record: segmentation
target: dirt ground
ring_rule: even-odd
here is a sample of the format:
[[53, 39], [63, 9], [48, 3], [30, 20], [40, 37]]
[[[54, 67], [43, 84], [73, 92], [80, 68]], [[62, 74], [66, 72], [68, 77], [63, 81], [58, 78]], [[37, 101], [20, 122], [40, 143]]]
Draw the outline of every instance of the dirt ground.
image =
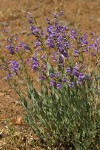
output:
[[[39, 23], [43, 26], [45, 26], [45, 20], [46, 16], [51, 18], [54, 11], [58, 11], [58, 12], [62, 10], [64, 11], [64, 15], [62, 18], [62, 22], [63, 20], [64, 24], [70, 27], [73, 26], [80, 26], [83, 32], [87, 32], [91, 31], [96, 32], [99, 37], [100, 35], [100, 0], [0, 0], [0, 54], [3, 53], [5, 54], [6, 48], [5, 49], [6, 40], [7, 36], [3, 34], [2, 30], [6, 30], [10, 33], [24, 34], [27, 30], [27, 12], [32, 12], [33, 14], [37, 19]], [[23, 123], [22, 118], [22, 109], [20, 105], [18, 97], [14, 91], [10, 88], [7, 82], [5, 82], [5, 78], [4, 74], [1, 69], [0, 71], [0, 141], [0, 149], [4, 150], [8, 149], [9, 150], [30, 150], [34, 149], [35, 150], [39, 149], [43, 150], [39, 146], [34, 148], [31, 144], [28, 143], [32, 140], [31, 139], [37, 138], [35, 136], [31, 134], [31, 130]]]

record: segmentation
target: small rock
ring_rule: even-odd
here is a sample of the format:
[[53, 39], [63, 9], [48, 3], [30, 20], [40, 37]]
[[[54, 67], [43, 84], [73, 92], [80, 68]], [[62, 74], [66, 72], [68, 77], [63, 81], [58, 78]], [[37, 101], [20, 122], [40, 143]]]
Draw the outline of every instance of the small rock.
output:
[[9, 95], [12, 91], [13, 90], [8, 90]]
[[4, 22], [0, 22], [0, 25], [3, 26], [9, 26], [9, 23], [5, 21]]
[[4, 96], [5, 94], [4, 93], [0, 93], [0, 97]]
[[28, 31], [24, 30], [20, 32], [20, 34], [24, 34], [23, 35], [28, 33], [26, 32]]
[[17, 105], [21, 105], [19, 101], [15, 101], [16, 106]]
[[100, 22], [100, 18], [98, 18], [97, 21]]

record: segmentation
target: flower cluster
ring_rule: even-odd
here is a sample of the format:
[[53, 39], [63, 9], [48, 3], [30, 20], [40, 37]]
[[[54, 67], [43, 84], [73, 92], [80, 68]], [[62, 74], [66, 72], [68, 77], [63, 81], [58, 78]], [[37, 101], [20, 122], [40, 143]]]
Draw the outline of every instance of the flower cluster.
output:
[[12, 60], [11, 62], [10, 60], [10, 65], [11, 69], [15, 75], [16, 73], [17, 75], [18, 68], [19, 70], [19, 65], [17, 61], [16, 60]]
[[[91, 67], [86, 65], [85, 65], [88, 54], [89, 54], [90, 59], [95, 59], [99, 52], [99, 38], [95, 36], [95, 34], [91, 32], [90, 35], [91, 37], [89, 41], [88, 38], [86, 34], [81, 34], [80, 30], [74, 29], [70, 29], [59, 22], [59, 16], [63, 15], [62, 14], [62, 13], [57, 14], [53, 13], [54, 19], [53, 23], [47, 18], [46, 17], [47, 23], [47, 27], [45, 31], [38, 27], [37, 23], [34, 17], [29, 13], [28, 16], [28, 20], [30, 27], [30, 36], [28, 37], [35, 36], [35, 42], [30, 42], [33, 43], [31, 47], [22, 41], [18, 43], [14, 46], [11, 38], [9, 38], [7, 42], [8, 42], [7, 49], [11, 55], [17, 55], [15, 54], [23, 50], [23, 53], [27, 52], [31, 52], [29, 58], [25, 61], [27, 62], [31, 59], [31, 63], [30, 67], [33, 72], [39, 72], [39, 80], [46, 81], [48, 80], [49, 82], [50, 87], [54, 87], [58, 89], [61, 89], [63, 84], [65, 84], [70, 87], [74, 87], [75, 83], [75, 81], [78, 85], [82, 84], [83, 80], [85, 80], [87, 76], [91, 76], [92, 75], [88, 75], [88, 67]], [[10, 62], [10, 66], [12, 71], [17, 75], [17, 72], [19, 68], [19, 64], [14, 60]], [[48, 70], [47, 60], [49, 60], [49, 63], [54, 64], [53, 69], [53, 71], [49, 71], [49, 75], [48, 72], [47, 74]], [[98, 63], [98, 59], [97, 58], [96, 63], [97, 64]]]
[[32, 66], [31, 66], [33, 71], [37, 69], [38, 67], [38, 62], [37, 58], [33, 57], [31, 58], [32, 62]]
[[8, 51], [9, 49], [9, 53], [12, 55], [16, 54], [15, 53], [14, 50], [14, 46], [11, 45], [7, 45], [6, 47]]

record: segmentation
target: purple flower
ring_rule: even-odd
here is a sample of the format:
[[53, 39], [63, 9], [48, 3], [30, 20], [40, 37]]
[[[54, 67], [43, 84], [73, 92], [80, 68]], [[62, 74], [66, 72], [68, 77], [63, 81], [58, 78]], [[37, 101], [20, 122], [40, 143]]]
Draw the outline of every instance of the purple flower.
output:
[[48, 37], [47, 39], [47, 43], [50, 48], [54, 48], [54, 44], [52, 38]]
[[75, 67], [78, 71], [79, 66], [77, 61], [75, 64]]
[[57, 71], [55, 74], [55, 77], [59, 77], [60, 75], [59, 71], [58, 73]]
[[29, 19], [28, 22], [29, 24], [33, 24], [33, 20]]
[[51, 25], [49, 18], [46, 17], [45, 20], [47, 21], [48, 25]]
[[44, 59], [45, 57], [43, 54], [40, 58], [40, 59]]
[[9, 50], [9, 52], [12, 56], [13, 55], [15, 54], [14, 49], [15, 48], [11, 45], [7, 45], [9, 46], [6, 46], [7, 50]]
[[53, 15], [55, 20], [58, 16], [58, 14], [54, 12]]
[[24, 43], [25, 42], [20, 42], [18, 45], [18, 47], [23, 47]]
[[93, 52], [91, 52], [91, 56], [95, 56], [97, 55]]
[[58, 88], [56, 89], [61, 89], [62, 87], [60, 83], [57, 83], [56, 87]]
[[62, 81], [63, 83], [66, 82], [66, 78], [64, 77], [62, 77]]
[[70, 82], [69, 85], [69, 87], [74, 87], [74, 82]]
[[32, 34], [37, 35], [39, 32], [38, 28], [32, 25], [31, 24], [30, 29]]
[[40, 44], [42, 43], [38, 41], [37, 40], [34, 44], [35, 47], [42, 45]]
[[42, 74], [39, 78], [39, 80], [44, 80], [44, 76]]
[[62, 12], [61, 10], [58, 15], [61, 16], [64, 14], [63, 10]]
[[80, 39], [80, 41], [78, 42], [80, 42], [82, 46], [86, 46], [88, 44], [87, 39], [87, 37], [85, 33]]
[[62, 29], [61, 24], [60, 26], [57, 20], [56, 19], [55, 24], [56, 32], [59, 33], [61, 32], [61, 27]]
[[64, 52], [61, 52], [62, 56], [67, 58], [68, 56], [67, 52], [66, 51], [62, 51]]
[[31, 13], [29, 11], [28, 13], [28, 17], [27, 15], [28, 19], [28, 23], [31, 24], [35, 23], [33, 21], [33, 19], [34, 19]]
[[75, 66], [72, 71], [72, 75], [75, 76], [77, 76], [78, 78], [79, 74], [79, 73], [77, 69], [76, 68]]
[[52, 78], [55, 76], [53, 75], [55, 74], [51, 73], [48, 75]]
[[30, 59], [28, 59], [30, 58], [26, 59], [26, 63], [28, 63]]
[[56, 82], [52, 80], [50, 82], [50, 86], [53, 87], [56, 85]]
[[29, 51], [30, 48], [26, 45], [23, 46], [23, 47], [25, 51]]
[[40, 33], [43, 38], [45, 35], [42, 29], [41, 33]]
[[62, 66], [64, 62], [63, 58], [60, 56], [58, 60], [58, 65]]
[[84, 52], [88, 52], [88, 49], [86, 48], [82, 51]]
[[38, 66], [38, 62], [37, 58], [33, 57], [31, 59], [32, 61], [32, 65], [31, 66], [33, 71], [34, 71], [38, 68], [39, 64]]
[[17, 45], [16, 50], [17, 50], [21, 47], [23, 50], [28, 51], [30, 50], [30, 47], [25, 44], [24, 42], [21, 42]]
[[82, 73], [80, 73], [78, 78], [77, 83], [80, 84], [82, 83], [82, 78], [83, 80], [84, 76]]
[[83, 79], [85, 77], [81, 72], [79, 75], [79, 78]]
[[68, 47], [70, 46], [69, 42], [64, 42], [64, 47], [70, 48]]
[[47, 31], [50, 35], [53, 31], [53, 26], [51, 25], [50, 24], [47, 28]]
[[63, 40], [63, 36], [60, 34], [57, 39], [58, 44], [59, 43]]
[[17, 46], [15, 48], [17, 52], [19, 49], [19, 47]]
[[94, 37], [95, 35], [95, 33], [91, 31], [90, 30], [90, 35]]
[[76, 32], [72, 29], [70, 32], [70, 37], [73, 39], [75, 39], [77, 36]]
[[66, 26], [62, 26], [62, 32], [64, 32], [68, 29], [67, 28]]
[[52, 54], [52, 57], [53, 61], [57, 61], [56, 56], [56, 54]]
[[78, 56], [78, 50], [76, 48], [74, 51], [74, 56]]
[[94, 49], [97, 51], [98, 51], [98, 42], [96, 40], [93, 44]]
[[71, 71], [70, 67], [67, 67], [66, 70], [67, 73], [70, 73]]
[[41, 69], [46, 70], [47, 66], [46, 64], [45, 64], [41, 66]]
[[12, 75], [10, 71], [6, 77], [6, 80], [9, 80], [10, 79]]
[[17, 61], [16, 60], [12, 60], [11, 62], [10, 60], [10, 65], [12, 70], [16, 75], [19, 68], [19, 65]]
[[90, 44], [88, 46], [89, 50], [90, 49], [94, 46]]
[[81, 84], [82, 83], [82, 79], [79, 77], [78, 76], [77, 84]]

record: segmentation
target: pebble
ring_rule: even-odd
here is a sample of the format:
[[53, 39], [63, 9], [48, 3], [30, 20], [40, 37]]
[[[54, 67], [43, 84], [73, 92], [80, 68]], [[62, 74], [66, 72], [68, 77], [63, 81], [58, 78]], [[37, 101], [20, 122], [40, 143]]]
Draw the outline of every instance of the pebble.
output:
[[9, 26], [9, 23], [5, 21], [4, 22], [0, 22], [0, 25], [3, 26]]
[[0, 97], [4, 96], [6, 94], [4, 93], [0, 93]]
[[100, 18], [98, 18], [97, 21], [100, 22]]

